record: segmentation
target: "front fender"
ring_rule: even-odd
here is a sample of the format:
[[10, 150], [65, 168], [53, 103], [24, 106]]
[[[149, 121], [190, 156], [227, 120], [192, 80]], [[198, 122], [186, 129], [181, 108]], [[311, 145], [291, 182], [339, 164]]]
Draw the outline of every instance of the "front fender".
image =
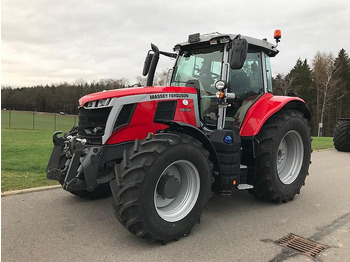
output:
[[209, 159], [213, 164], [214, 165], [213, 170], [219, 172], [220, 170], [220, 165], [218, 156], [215, 149], [213, 145], [206, 135], [199, 129], [193, 126], [186, 123], [175, 121], [157, 121], [157, 123], [161, 123], [166, 125], [170, 127], [165, 130], [168, 131], [175, 131], [186, 134], [193, 137], [198, 140], [202, 143], [204, 148], [209, 152]]
[[255, 103], [251, 106], [246, 115], [240, 130], [240, 135], [246, 137], [250, 137], [254, 136], [259, 133], [260, 130], [263, 125], [271, 116], [277, 112], [282, 109], [294, 109], [299, 111], [303, 114], [306, 119], [311, 120], [311, 113], [309, 109], [305, 103], [302, 99], [298, 97], [280, 96], [275, 96], [270, 93], [266, 93]]

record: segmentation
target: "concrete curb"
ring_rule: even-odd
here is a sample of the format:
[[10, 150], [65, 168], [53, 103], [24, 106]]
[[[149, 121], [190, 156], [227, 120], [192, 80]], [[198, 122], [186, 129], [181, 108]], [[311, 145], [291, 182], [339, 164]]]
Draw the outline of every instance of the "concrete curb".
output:
[[25, 189], [19, 190], [9, 191], [2, 193], [1, 192], [1, 197], [13, 195], [28, 193], [41, 191], [54, 189], [61, 188], [63, 187], [60, 185], [52, 185], [54, 186], [50, 186], [38, 187]]
[[313, 152], [321, 152], [326, 151], [337, 150], [334, 148], [327, 148], [327, 149], [313, 150]]

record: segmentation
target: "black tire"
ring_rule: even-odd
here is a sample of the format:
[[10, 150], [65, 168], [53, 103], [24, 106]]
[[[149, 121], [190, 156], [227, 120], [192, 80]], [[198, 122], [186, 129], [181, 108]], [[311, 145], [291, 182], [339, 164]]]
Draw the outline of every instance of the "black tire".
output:
[[[113, 205], [117, 218], [127, 230], [139, 237], [163, 243], [173, 240], [177, 240], [181, 237], [189, 234], [192, 228], [199, 220], [211, 194], [211, 186], [213, 181], [212, 172], [212, 165], [208, 159], [209, 153], [205, 150], [200, 142], [189, 136], [178, 133], [159, 133], [148, 137], [140, 142], [136, 139], [134, 147], [124, 152], [124, 157], [120, 165], [116, 165], [116, 178], [110, 182], [113, 195]], [[164, 177], [178, 177], [180, 190], [172, 196], [168, 198], [160, 193], [161, 182]], [[182, 198], [188, 193], [189, 197]], [[177, 205], [180, 201], [183, 205]], [[174, 171], [174, 166], [178, 173]]]
[[293, 199], [295, 195], [300, 193], [301, 187], [305, 184], [305, 180], [309, 169], [311, 154], [311, 148], [310, 129], [307, 121], [300, 112], [293, 110], [283, 110], [270, 117], [264, 125], [257, 136], [259, 143], [256, 154], [257, 159], [255, 180], [253, 184], [254, 188], [250, 191], [254, 196], [260, 199], [279, 203], [288, 201]]
[[348, 120], [340, 120], [337, 124], [334, 131], [334, 136], [333, 140], [335, 148], [339, 151], [350, 152], [350, 119]]

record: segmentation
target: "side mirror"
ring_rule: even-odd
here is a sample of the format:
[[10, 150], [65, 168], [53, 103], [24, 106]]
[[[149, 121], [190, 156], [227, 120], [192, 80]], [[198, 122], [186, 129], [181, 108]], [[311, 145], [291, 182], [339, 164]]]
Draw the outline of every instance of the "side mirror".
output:
[[240, 69], [243, 67], [246, 57], [248, 50], [248, 43], [246, 39], [242, 38], [236, 38], [231, 42], [230, 67], [232, 69]]
[[152, 51], [153, 50], [150, 50], [147, 55], [144, 62], [143, 73], [142, 72], [143, 76], [146, 76], [148, 74], [151, 62], [153, 58], [154, 54]]

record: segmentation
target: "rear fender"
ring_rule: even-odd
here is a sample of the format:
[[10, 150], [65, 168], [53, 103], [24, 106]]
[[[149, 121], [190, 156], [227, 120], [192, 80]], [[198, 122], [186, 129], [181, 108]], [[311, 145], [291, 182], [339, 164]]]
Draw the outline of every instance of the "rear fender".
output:
[[298, 97], [280, 96], [274, 96], [270, 93], [266, 93], [255, 103], [251, 106], [246, 115], [240, 130], [240, 135], [244, 137], [252, 137], [259, 133], [260, 130], [264, 123], [273, 115], [277, 112], [283, 109], [294, 109], [302, 113], [306, 119], [311, 120], [311, 113], [309, 109], [305, 103], [302, 99]]

